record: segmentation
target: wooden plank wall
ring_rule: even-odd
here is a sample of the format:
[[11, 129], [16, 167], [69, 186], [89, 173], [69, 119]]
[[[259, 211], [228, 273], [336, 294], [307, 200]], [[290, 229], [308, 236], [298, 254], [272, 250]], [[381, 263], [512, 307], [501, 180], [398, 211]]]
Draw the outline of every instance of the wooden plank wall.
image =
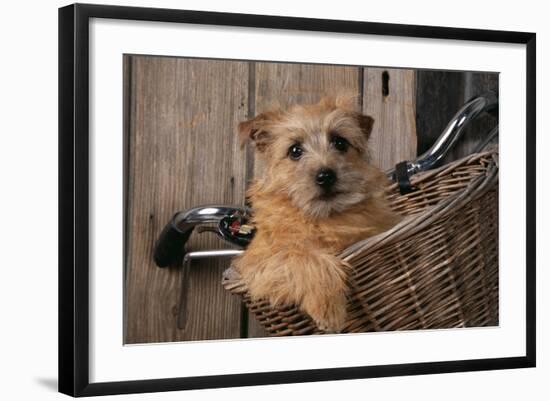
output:
[[[153, 243], [162, 228], [176, 211], [207, 203], [243, 204], [246, 185], [263, 170], [249, 148], [241, 150], [234, 130], [237, 123], [275, 105], [284, 106], [295, 103], [317, 102], [323, 95], [344, 92], [357, 94], [358, 109], [374, 117], [375, 121], [371, 143], [373, 161], [383, 168], [390, 168], [398, 161], [413, 158], [423, 143], [417, 143], [418, 82], [431, 82], [427, 78], [410, 70], [257, 62], [247, 62], [140, 56], [125, 56], [125, 130], [127, 174], [126, 259], [126, 306], [125, 343], [141, 343], [265, 336], [265, 332], [240, 304], [239, 299], [226, 293], [220, 285], [221, 273], [228, 265], [229, 261], [194, 261], [189, 278], [188, 294], [181, 294], [181, 273], [177, 266], [161, 269], [152, 262]], [[189, 245], [193, 250], [226, 247], [210, 233], [193, 236]], [[177, 319], [184, 312], [187, 317], [185, 327], [178, 327]], [[188, 297], [185, 311], [181, 308], [182, 296]], [[421, 101], [420, 107], [430, 108]]]
[[[129, 163], [127, 235], [127, 278], [126, 343], [160, 342], [196, 339], [239, 338], [241, 306], [239, 300], [229, 295], [219, 284], [222, 271], [226, 267], [223, 261], [202, 261], [194, 265], [189, 276], [188, 312], [189, 318], [184, 329], [178, 328], [176, 322], [179, 313], [181, 274], [177, 267], [158, 269], [152, 261], [153, 245], [158, 234], [176, 211], [207, 203], [243, 204], [245, 187], [246, 157], [234, 157], [240, 153], [239, 144], [231, 128], [247, 116], [247, 90], [248, 63], [148, 57], [131, 57], [131, 111], [129, 141]], [[209, 233], [199, 237], [193, 237], [189, 245], [196, 250], [223, 247], [220, 241]]]
[[385, 170], [393, 168], [398, 161], [414, 159], [416, 153], [417, 144], [415, 115], [416, 103], [415, 93], [416, 87], [415, 74], [414, 70], [396, 69], [386, 69], [364, 68], [364, 80], [363, 113], [375, 117], [375, 123], [371, 134], [370, 147], [371, 145], [373, 163]]

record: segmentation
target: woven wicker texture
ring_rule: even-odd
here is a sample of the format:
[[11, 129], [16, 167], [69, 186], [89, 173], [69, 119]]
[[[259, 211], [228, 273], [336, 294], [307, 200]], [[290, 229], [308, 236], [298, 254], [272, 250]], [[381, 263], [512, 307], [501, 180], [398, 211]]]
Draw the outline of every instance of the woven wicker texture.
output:
[[[411, 177], [411, 183], [417, 189], [406, 195], [400, 195], [396, 183], [388, 186], [388, 197], [393, 209], [403, 215], [404, 219], [389, 231], [353, 244], [339, 255], [352, 265], [347, 322], [343, 332], [357, 332], [490, 326], [498, 324], [498, 150], [490, 150], [469, 156], [437, 169]], [[246, 286], [235, 271], [229, 268], [224, 275], [223, 284], [227, 290], [242, 297], [243, 301], [270, 335], [278, 336], [322, 333], [307, 315], [300, 312], [295, 306], [275, 307], [264, 301], [251, 301]]]

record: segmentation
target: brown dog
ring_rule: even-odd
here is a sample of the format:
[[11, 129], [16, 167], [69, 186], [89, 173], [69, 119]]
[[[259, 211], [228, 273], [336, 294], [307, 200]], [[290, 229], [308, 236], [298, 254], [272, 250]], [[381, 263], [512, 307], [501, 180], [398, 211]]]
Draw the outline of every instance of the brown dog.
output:
[[253, 299], [266, 299], [273, 305], [294, 304], [309, 315], [322, 330], [340, 331], [346, 319], [348, 265], [336, 256], [343, 249], [357, 241], [381, 232], [393, 226], [399, 218], [387, 205], [384, 194], [384, 187], [388, 182], [384, 173], [370, 164], [367, 143], [373, 123], [373, 118], [354, 112], [350, 99], [324, 98], [316, 105], [297, 105], [285, 111], [279, 109], [261, 113], [253, 119], [239, 124], [239, 132], [243, 140], [251, 140], [255, 146], [256, 154], [265, 164], [266, 169], [263, 177], [255, 181], [247, 193], [254, 212], [253, 222], [257, 229], [256, 235], [244, 253], [234, 261], [234, 266], [247, 284]]

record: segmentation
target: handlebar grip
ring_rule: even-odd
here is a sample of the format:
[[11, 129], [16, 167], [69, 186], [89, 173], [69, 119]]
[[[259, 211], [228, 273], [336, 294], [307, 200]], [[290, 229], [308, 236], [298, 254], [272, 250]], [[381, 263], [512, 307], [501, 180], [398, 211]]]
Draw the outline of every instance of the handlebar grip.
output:
[[184, 247], [192, 232], [194, 227], [192, 225], [187, 231], [182, 231], [175, 226], [172, 220], [164, 227], [156, 242], [154, 249], [154, 261], [158, 267], [166, 267], [181, 262], [185, 254]]

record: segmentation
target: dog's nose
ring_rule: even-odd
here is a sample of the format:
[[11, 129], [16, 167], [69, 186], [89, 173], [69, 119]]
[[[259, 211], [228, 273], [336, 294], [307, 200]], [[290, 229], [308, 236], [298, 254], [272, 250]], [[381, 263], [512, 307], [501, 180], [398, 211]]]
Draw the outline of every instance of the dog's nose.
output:
[[321, 169], [317, 174], [315, 179], [316, 183], [324, 189], [328, 189], [334, 185], [337, 179], [337, 177], [335, 171], [331, 169], [325, 168], [327, 169]]

